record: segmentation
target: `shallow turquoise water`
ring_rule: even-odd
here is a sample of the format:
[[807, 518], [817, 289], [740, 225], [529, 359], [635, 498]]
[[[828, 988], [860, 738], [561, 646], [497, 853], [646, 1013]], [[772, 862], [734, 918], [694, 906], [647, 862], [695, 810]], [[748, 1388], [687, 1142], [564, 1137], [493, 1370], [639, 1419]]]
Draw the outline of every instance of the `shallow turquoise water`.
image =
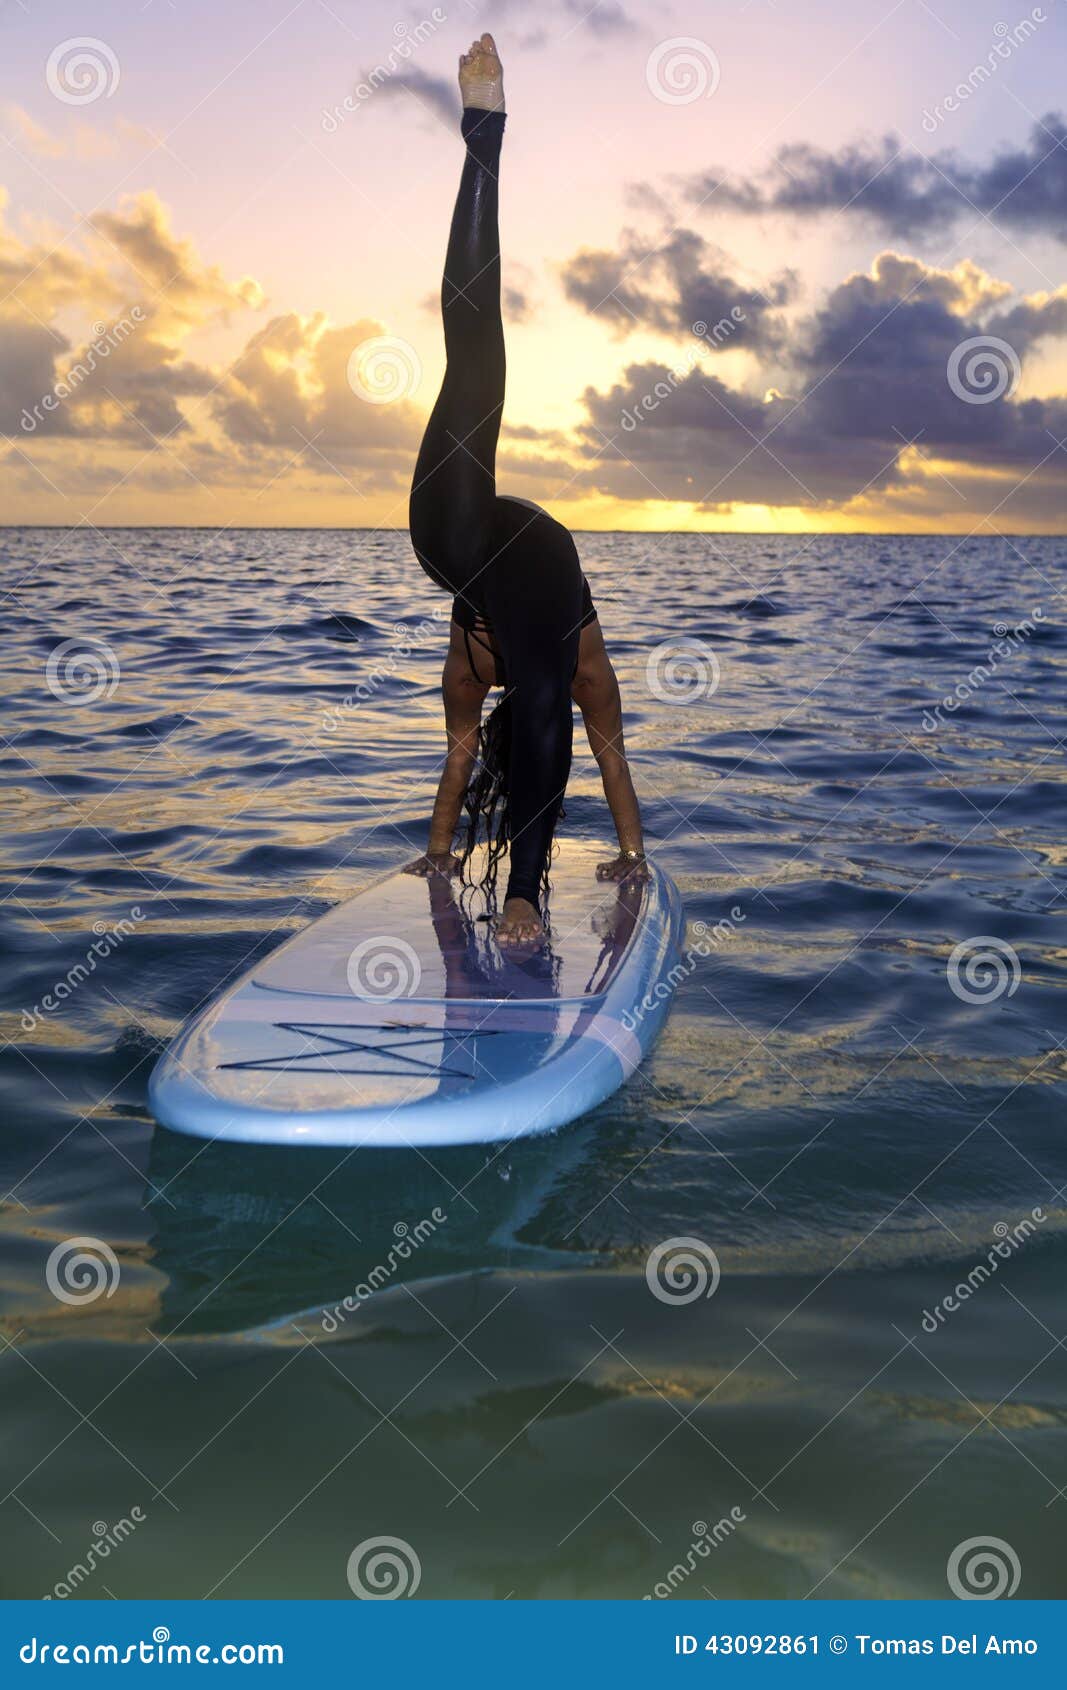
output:
[[[394, 533], [6, 530], [0, 550], [7, 622], [2, 1186], [5, 1595], [44, 1595], [87, 1555], [98, 1526], [135, 1525], [76, 1585], [81, 1596], [350, 1596], [346, 1562], [364, 1539], [398, 1537], [421, 1566], [420, 1595], [945, 1596], [950, 1554], [970, 1537], [998, 1537], [1018, 1560], [1020, 1596], [1060, 1596], [1067, 1460], [1064, 1285], [1064, 543], [1050, 540], [583, 535], [579, 545], [623, 685], [631, 750], [653, 845], [682, 889], [691, 923], [740, 913], [682, 983], [657, 1052], [620, 1095], [560, 1135], [498, 1151], [323, 1153], [205, 1146], [156, 1128], [144, 1105], [150, 1063], [187, 1015], [256, 954], [422, 847], [440, 749], [438, 601]], [[722, 1274], [712, 1297], [661, 1299], [645, 1279], [650, 1250], [684, 1236], [714, 1252]], [[648, 659], [661, 641], [704, 641], [720, 669], [716, 690], [686, 701], [648, 684]], [[64, 1302], [47, 1282], [57, 1246], [88, 1236], [114, 1252], [103, 1295]], [[568, 796], [566, 831], [604, 838], [607, 816], [584, 749]], [[954, 947], [993, 939], [996, 967], [950, 978]], [[384, 1265], [375, 1293], [331, 1329], [328, 1310]], [[436, 1208], [448, 1217], [403, 1261], [393, 1247]]]

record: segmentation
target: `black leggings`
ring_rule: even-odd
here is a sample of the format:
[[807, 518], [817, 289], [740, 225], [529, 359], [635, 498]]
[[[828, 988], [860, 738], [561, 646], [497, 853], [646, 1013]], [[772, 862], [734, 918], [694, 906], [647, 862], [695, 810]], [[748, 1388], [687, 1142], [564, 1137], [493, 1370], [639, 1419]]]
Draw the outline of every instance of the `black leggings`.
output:
[[537, 902], [570, 769], [572, 742], [571, 688], [583, 615], [583, 577], [570, 532], [545, 512], [496, 495], [495, 457], [505, 390], [505, 349], [500, 304], [498, 173], [505, 115], [466, 108], [461, 123], [467, 151], [452, 221], [441, 293], [446, 353], [446, 373], [418, 455], [410, 501], [410, 532], [416, 555], [429, 576], [487, 623], [501, 657], [511, 713], [510, 868], [507, 895]]

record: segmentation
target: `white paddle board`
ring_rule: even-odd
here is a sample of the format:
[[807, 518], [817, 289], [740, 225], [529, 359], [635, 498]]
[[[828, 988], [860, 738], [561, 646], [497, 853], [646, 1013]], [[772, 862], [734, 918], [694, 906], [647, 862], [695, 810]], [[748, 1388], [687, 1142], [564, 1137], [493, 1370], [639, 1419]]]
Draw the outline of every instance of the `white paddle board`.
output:
[[156, 1118], [169, 1128], [209, 1139], [312, 1145], [397, 1147], [487, 1142], [550, 1130], [573, 1120], [614, 1092], [635, 1068], [656, 1037], [666, 1014], [684, 924], [678, 890], [654, 863], [647, 883], [598, 883], [594, 866], [611, 851], [588, 843], [562, 842], [551, 866], [547, 946], [517, 953], [497, 947], [481, 891], [440, 875], [426, 879], [398, 872], [333, 909], [257, 963], [187, 1024], [150, 1076], [149, 1103]]

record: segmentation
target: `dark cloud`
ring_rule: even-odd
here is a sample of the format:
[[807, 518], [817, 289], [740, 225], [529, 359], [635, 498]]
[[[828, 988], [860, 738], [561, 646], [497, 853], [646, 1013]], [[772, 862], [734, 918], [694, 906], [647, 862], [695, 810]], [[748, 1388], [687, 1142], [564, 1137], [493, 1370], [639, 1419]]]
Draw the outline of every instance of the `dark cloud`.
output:
[[[763, 402], [695, 369], [682, 376], [662, 363], [629, 365], [622, 380], [603, 395], [590, 390], [584, 395], [590, 421], [582, 431], [588, 478], [597, 491], [630, 500], [694, 501], [711, 506], [745, 503], [813, 507], [843, 503], [882, 469], [867, 444], [848, 437], [833, 442], [792, 421], [797, 401], [777, 395]], [[883, 452], [881, 464], [893, 454]]]
[[1067, 335], [1067, 289], [1062, 289], [1051, 295], [1022, 301], [989, 320], [987, 330], [1005, 339], [1021, 354], [1033, 347], [1039, 340], [1048, 337]]
[[[533, 8], [528, 0], [464, 0], [470, 12], [471, 35], [476, 36], [484, 29], [496, 30], [501, 47], [510, 52], [515, 45], [524, 50], [537, 48], [547, 45], [558, 46], [561, 39], [579, 29], [600, 37], [633, 31], [637, 26], [620, 0], [559, 0], [555, 6], [548, 0]], [[506, 31], [501, 33], [503, 20], [507, 23]]]
[[459, 92], [455, 80], [433, 75], [415, 66], [382, 78], [375, 88], [373, 98], [391, 97], [420, 105], [424, 112], [438, 118], [452, 128], [458, 127], [461, 111]]
[[140, 445], [184, 432], [189, 426], [177, 400], [209, 393], [216, 380], [208, 368], [180, 357], [176, 348], [155, 335], [150, 312], [138, 310], [137, 317], [120, 319], [118, 339], [115, 324], [95, 325], [102, 331], [88, 342], [75, 346], [63, 335], [17, 318], [0, 318], [0, 435], [97, 439]]
[[803, 144], [783, 146], [766, 172], [750, 178], [734, 178], [712, 169], [692, 178], [688, 186], [693, 199], [748, 214], [778, 212], [804, 215], [832, 211], [866, 218], [894, 237], [913, 237], [957, 219], [982, 213], [1017, 229], [1067, 239], [1067, 124], [1061, 114], [1052, 114], [1034, 126], [1026, 145], [1000, 152], [989, 164], [976, 165], [947, 150], [927, 156], [909, 149], [892, 134], [874, 142], [860, 142], [832, 151]]
[[528, 321], [533, 314], [533, 304], [529, 293], [520, 285], [505, 282], [502, 291], [502, 309], [506, 321], [516, 323]]
[[69, 412], [60, 406], [36, 414], [35, 409], [45, 394], [51, 394], [56, 378], [56, 359], [70, 348], [70, 342], [57, 332], [35, 322], [12, 318], [0, 320], [0, 435], [18, 436], [25, 428], [23, 417], [29, 416], [31, 429], [54, 434], [70, 434], [71, 424]]
[[[372, 98], [388, 97], [419, 102], [426, 114], [441, 120], [451, 128], [458, 127], [462, 107], [455, 77], [435, 75], [412, 63], [386, 75], [381, 69], [364, 72], [357, 84], [359, 90], [373, 90]], [[618, 0], [562, 0], [561, 10], [566, 20], [566, 35], [583, 29], [600, 37], [627, 33], [637, 27]], [[510, 28], [529, 25], [530, 18], [527, 0], [496, 0], [491, 8], [471, 5], [471, 35], [479, 34], [483, 27], [499, 27], [500, 18], [508, 18]], [[551, 29], [546, 28], [543, 14], [535, 28], [526, 30], [517, 42], [523, 51], [539, 48], [559, 40], [558, 16]], [[501, 52], [507, 58], [506, 47], [501, 37]]]
[[[982, 404], [965, 403], [951, 388], [946, 370], [954, 350], [967, 340], [1004, 341], [1020, 362], [1040, 336], [1061, 333], [1067, 319], [1067, 299], [1059, 295], [1032, 301], [1012, 312], [971, 314], [975, 305], [989, 306], [975, 280], [981, 273], [964, 266], [964, 274], [932, 270], [890, 253], [875, 261], [871, 274], [855, 274], [837, 287], [796, 337], [792, 360], [807, 396], [796, 414], [830, 441], [846, 438], [870, 441], [887, 450], [915, 437], [940, 455], [1002, 463], [1030, 450], [1035, 442], [1019, 424], [1023, 407], [1010, 401]], [[992, 355], [1008, 369], [1011, 354], [994, 349]], [[1015, 339], [1008, 339], [1008, 319], [1014, 316]], [[1040, 421], [1040, 405], [1030, 416]]]
[[[610, 392], [584, 394], [589, 420], [581, 435], [594, 486], [621, 497], [831, 507], [869, 493], [931, 484], [916, 455], [986, 473], [991, 487], [1006, 469], [1019, 476], [1058, 482], [1062, 498], [1067, 456], [1056, 443], [1067, 435], [1067, 398], [1019, 401], [1011, 398], [1011, 354], [1020, 362], [1039, 339], [1067, 332], [1067, 290], [998, 308], [1006, 291], [969, 263], [947, 273], [889, 252], [877, 259], [870, 274], [852, 276], [831, 292], [821, 309], [794, 327], [784, 374], [788, 392], [735, 390], [697, 367], [679, 371], [658, 363], [632, 364]], [[989, 369], [1006, 371], [1007, 392], [992, 403], [969, 403], [953, 390], [948, 378], [949, 361], [963, 342], [992, 338]], [[939, 502], [966, 514], [973, 489], [955, 493], [946, 481], [936, 488]]]
[[567, 298], [610, 324], [620, 336], [640, 328], [693, 335], [697, 324], [731, 323], [722, 345], [773, 346], [784, 330], [778, 308], [787, 303], [796, 290], [795, 276], [786, 272], [761, 291], [730, 276], [726, 259], [691, 229], [678, 229], [660, 246], [625, 231], [616, 249], [579, 251], [562, 267], [561, 278]]

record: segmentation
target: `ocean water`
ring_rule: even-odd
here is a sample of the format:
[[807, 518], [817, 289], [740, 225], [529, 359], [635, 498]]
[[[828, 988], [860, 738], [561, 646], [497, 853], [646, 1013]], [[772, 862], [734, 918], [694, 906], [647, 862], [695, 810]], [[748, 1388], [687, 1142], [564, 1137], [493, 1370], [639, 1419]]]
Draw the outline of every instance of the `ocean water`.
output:
[[[1064, 542], [1058, 540], [582, 534], [578, 542], [623, 687], [629, 743], [651, 844], [683, 891], [688, 919], [719, 930], [692, 948], [658, 1049], [618, 1096], [560, 1134], [502, 1148], [334, 1153], [205, 1145], [156, 1127], [145, 1105], [150, 1066], [185, 1018], [254, 957], [422, 847], [442, 742], [438, 686], [445, 625], [400, 533], [95, 530], [5, 530], [0, 540], [5, 632], [2, 1119], [2, 1595], [338, 1597], [378, 1575], [421, 1597], [941, 1597], [982, 1574], [969, 1541], [996, 1539], [985, 1573], [1025, 1597], [1067, 1596], [1061, 1549], [1067, 1500], [1065, 778]], [[608, 819], [581, 730], [564, 831], [607, 839]], [[448, 1218], [403, 1258], [395, 1246], [436, 1208]], [[378, 1289], [340, 1320], [327, 1314], [378, 1268]], [[394, 1538], [392, 1573], [363, 1544]], [[681, 1239], [694, 1260], [669, 1271]]]

